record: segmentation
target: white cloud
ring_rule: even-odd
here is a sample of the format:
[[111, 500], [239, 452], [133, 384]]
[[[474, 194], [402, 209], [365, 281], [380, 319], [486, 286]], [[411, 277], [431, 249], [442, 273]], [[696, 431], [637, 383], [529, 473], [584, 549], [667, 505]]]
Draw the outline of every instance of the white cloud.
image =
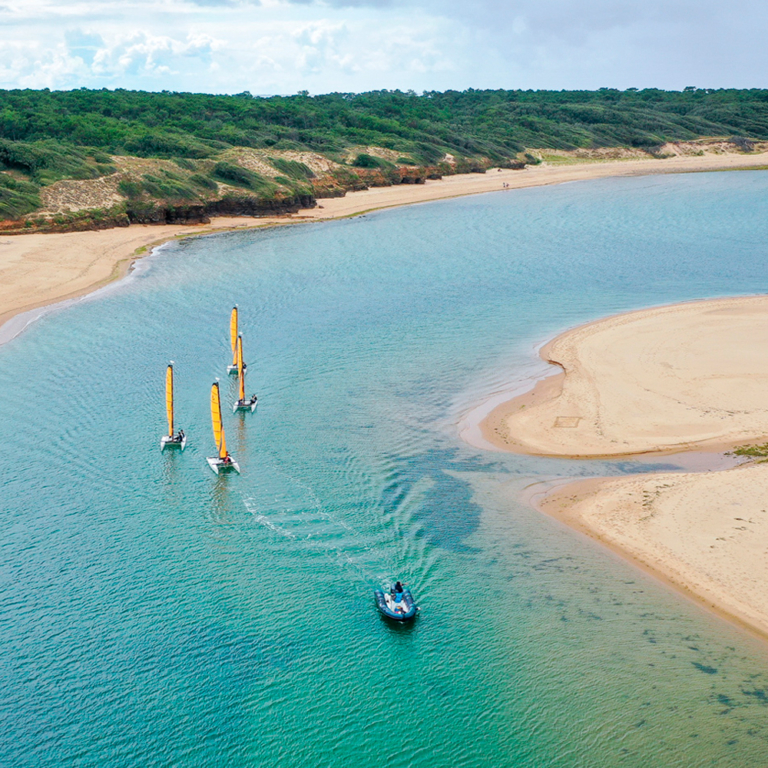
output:
[[6, 0], [0, 11], [0, 87], [113, 87], [267, 93], [358, 91], [378, 88], [427, 89], [502, 87], [511, 88], [681, 87], [688, 85], [759, 87], [768, 59], [761, 33], [768, 21], [768, 8], [751, 0], [734, 0], [725, 7], [713, 0], [650, 0], [640, 4], [623, 0], [419, 0], [127, 0]]

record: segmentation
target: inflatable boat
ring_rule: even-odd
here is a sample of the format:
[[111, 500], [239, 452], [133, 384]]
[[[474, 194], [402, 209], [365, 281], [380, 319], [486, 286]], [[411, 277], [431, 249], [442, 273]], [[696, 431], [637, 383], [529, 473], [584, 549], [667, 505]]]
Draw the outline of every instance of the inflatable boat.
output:
[[412, 620], [416, 615], [419, 609], [415, 602], [409, 589], [402, 586], [398, 580], [387, 593], [380, 589], [375, 590], [375, 596], [378, 609], [384, 616], [395, 621], [405, 621]]

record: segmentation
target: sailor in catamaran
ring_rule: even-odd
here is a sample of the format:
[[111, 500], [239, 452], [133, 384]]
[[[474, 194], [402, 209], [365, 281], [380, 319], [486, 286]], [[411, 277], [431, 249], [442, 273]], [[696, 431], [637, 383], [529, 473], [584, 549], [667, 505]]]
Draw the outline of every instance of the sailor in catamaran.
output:
[[166, 409], [168, 424], [168, 430], [167, 434], [162, 436], [160, 443], [161, 450], [165, 450], [166, 447], [175, 447], [179, 448], [183, 451], [186, 444], [186, 438], [183, 430], [174, 431], [174, 385], [173, 362], [171, 361], [166, 370]]
[[240, 468], [237, 462], [228, 452], [226, 446], [226, 440], [221, 415], [221, 404], [219, 386], [218, 380], [213, 383], [211, 390], [211, 414], [214, 440], [217, 450], [217, 456], [207, 457], [206, 460], [212, 470], [217, 474], [223, 469], [229, 470], [232, 469], [239, 473]]
[[257, 398], [255, 394], [248, 398], [245, 395], [245, 364], [243, 361], [243, 344], [242, 333], [237, 337], [236, 348], [236, 356], [238, 368], [238, 381], [239, 395], [238, 399], [235, 403], [233, 409], [236, 413], [239, 410], [248, 410], [252, 412], [256, 408], [257, 402]]

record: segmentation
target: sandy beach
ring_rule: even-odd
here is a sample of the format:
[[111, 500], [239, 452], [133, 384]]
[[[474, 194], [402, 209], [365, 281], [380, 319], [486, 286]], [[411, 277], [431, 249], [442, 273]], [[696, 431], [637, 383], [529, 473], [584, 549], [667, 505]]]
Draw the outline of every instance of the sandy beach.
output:
[[732, 469], [707, 473], [657, 474], [585, 481], [567, 485], [547, 495], [536, 504], [538, 508], [588, 535], [639, 565], [686, 595], [728, 619], [768, 639], [768, 464], [752, 464]]
[[540, 355], [561, 373], [539, 383], [531, 392], [496, 407], [481, 425], [484, 437], [499, 448], [538, 455], [573, 457], [603, 457], [731, 446], [765, 439], [768, 434], [768, 402], [764, 396], [768, 385], [768, 360], [763, 353], [768, 344], [768, 297], [762, 296], [686, 303], [650, 309], [607, 318], [566, 332], [544, 346]]
[[[483, 436], [498, 448], [550, 456], [598, 457], [665, 452], [761, 443], [768, 441], [768, 361], [764, 353], [768, 340], [768, 297], [760, 296], [700, 301], [655, 308], [610, 317], [563, 333], [544, 347], [541, 354], [562, 372], [539, 383], [533, 391], [496, 407], [482, 423]], [[753, 463], [718, 471], [636, 475], [571, 483], [541, 496], [534, 505], [611, 548], [718, 613], [768, 638], [768, 463]]]
[[642, 159], [533, 166], [521, 171], [507, 170], [452, 176], [418, 185], [399, 185], [349, 193], [345, 197], [319, 200], [319, 207], [288, 216], [261, 218], [217, 218], [208, 225], [176, 225], [134, 226], [107, 230], [57, 234], [36, 234], [0, 237], [0, 325], [21, 312], [85, 294], [126, 273], [132, 261], [153, 246], [179, 236], [202, 235], [224, 230], [326, 220], [358, 215], [373, 210], [501, 190], [505, 184], [510, 189], [608, 177], [768, 167], [768, 154], [735, 154], [673, 157], [662, 159]]

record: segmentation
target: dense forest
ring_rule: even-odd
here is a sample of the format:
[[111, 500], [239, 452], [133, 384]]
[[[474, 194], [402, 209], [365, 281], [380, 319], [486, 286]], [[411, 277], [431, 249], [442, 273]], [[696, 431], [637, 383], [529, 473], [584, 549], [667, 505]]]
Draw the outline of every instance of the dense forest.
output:
[[[688, 88], [681, 92], [647, 90], [549, 91], [477, 90], [422, 93], [383, 91], [369, 93], [256, 97], [246, 93], [231, 96], [165, 92], [158, 93], [80, 89], [71, 91], [27, 90], [0, 91], [0, 172], [0, 214], [5, 219], [37, 208], [39, 188], [60, 179], [96, 178], [116, 171], [111, 156], [128, 155], [143, 158], [184, 159], [190, 163], [215, 158], [232, 146], [269, 150], [310, 150], [342, 163], [350, 147], [380, 147], [402, 155], [396, 162], [432, 167], [448, 153], [459, 158], [482, 158], [498, 166], [518, 162], [526, 148], [566, 149], [613, 146], [651, 149], [664, 143], [713, 136], [768, 139], [768, 90], [717, 90]], [[197, 182], [178, 184], [178, 190], [210, 187], [217, 172], [237, 186], [268, 194], [268, 182], [220, 163], [197, 168]], [[287, 188], [297, 188], [311, 175], [296, 166], [285, 176]], [[383, 162], [361, 151], [353, 165], [375, 166]], [[135, 194], [153, 194], [146, 186]]]

